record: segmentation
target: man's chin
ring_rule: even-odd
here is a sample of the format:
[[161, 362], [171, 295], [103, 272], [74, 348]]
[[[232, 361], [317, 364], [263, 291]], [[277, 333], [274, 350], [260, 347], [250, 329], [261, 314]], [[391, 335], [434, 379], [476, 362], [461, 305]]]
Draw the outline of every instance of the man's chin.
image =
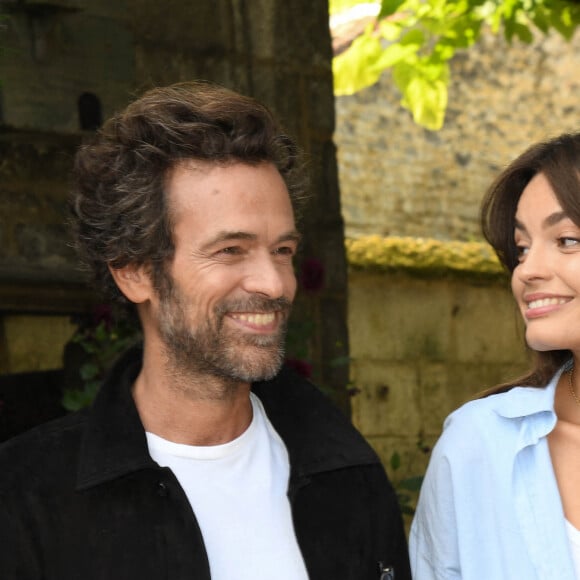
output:
[[[230, 364], [224, 364], [223, 368], [230, 377], [245, 382], [255, 382], [269, 380], [278, 374], [282, 366], [284, 358], [284, 352], [277, 344], [274, 352], [263, 352], [263, 347], [257, 352], [246, 352], [244, 357], [235, 357], [239, 360], [230, 360]], [[226, 356], [224, 363], [228, 360]]]

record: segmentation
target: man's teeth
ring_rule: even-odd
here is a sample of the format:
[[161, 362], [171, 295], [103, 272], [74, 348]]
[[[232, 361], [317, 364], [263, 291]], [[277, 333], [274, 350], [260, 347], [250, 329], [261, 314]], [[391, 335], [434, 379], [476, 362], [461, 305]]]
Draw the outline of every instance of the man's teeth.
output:
[[272, 323], [275, 319], [275, 313], [237, 313], [232, 316], [242, 321], [247, 322], [251, 324], [258, 325], [267, 325]]
[[551, 305], [563, 304], [567, 301], [562, 298], [542, 298], [544, 299], [539, 299], [528, 303], [528, 309], [538, 308]]

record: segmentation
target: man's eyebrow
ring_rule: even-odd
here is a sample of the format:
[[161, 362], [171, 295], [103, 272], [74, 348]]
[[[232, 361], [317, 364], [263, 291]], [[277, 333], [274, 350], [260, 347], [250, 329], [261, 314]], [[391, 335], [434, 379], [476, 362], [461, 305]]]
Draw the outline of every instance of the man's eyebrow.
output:
[[201, 247], [202, 251], [208, 249], [218, 244], [229, 241], [242, 241], [249, 240], [251, 241], [257, 239], [257, 235], [246, 232], [240, 231], [221, 231], [212, 238]]
[[[231, 241], [254, 241], [259, 237], [255, 234], [242, 231], [221, 231], [215, 236], [203, 245], [200, 250], [204, 251], [207, 250], [218, 244]], [[277, 238], [276, 243], [291, 241], [299, 243], [301, 239], [300, 233], [294, 230], [292, 230], [283, 234]]]
[[292, 230], [280, 236], [277, 241], [279, 242], [290, 241], [297, 242], [295, 243], [299, 244], [302, 238], [301, 234], [297, 231], [296, 230]]

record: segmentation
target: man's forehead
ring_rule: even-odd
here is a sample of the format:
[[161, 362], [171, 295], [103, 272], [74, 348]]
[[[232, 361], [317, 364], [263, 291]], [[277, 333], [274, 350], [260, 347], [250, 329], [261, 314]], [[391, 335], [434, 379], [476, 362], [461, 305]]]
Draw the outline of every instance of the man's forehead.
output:
[[[255, 163], [249, 163], [240, 161], [220, 162], [212, 162], [203, 160], [188, 159], [179, 162], [168, 171], [165, 181], [165, 190], [170, 204], [178, 201], [187, 202], [198, 197], [203, 200], [203, 196], [195, 194], [216, 195], [233, 191], [237, 193], [252, 193], [251, 184], [247, 184], [242, 188], [238, 176], [247, 171], [261, 174], [277, 181], [280, 186], [291, 201], [286, 184], [281, 174], [273, 163], [266, 161]], [[176, 196], [176, 184], [178, 188], [181, 195]]]

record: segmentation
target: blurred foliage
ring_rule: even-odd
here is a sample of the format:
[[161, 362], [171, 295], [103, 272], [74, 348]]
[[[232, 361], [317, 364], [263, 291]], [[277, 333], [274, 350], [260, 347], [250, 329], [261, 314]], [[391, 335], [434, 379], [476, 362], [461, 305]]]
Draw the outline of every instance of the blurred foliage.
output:
[[79, 386], [71, 387], [65, 389], [62, 402], [63, 407], [69, 411], [75, 411], [90, 406], [110, 366], [119, 355], [132, 345], [140, 340], [141, 334], [137, 322], [115, 311], [107, 305], [100, 305], [91, 314], [79, 322], [79, 327], [71, 339], [71, 344], [79, 347], [81, 352], [80, 362], [77, 368]]
[[402, 94], [401, 105], [411, 111], [415, 123], [431, 130], [439, 130], [443, 125], [447, 106], [450, 75], [449, 62], [458, 50], [467, 49], [477, 42], [484, 28], [495, 34], [503, 33], [508, 42], [517, 40], [528, 44], [532, 42], [535, 33], [547, 34], [555, 30], [567, 40], [571, 39], [580, 22], [580, 4], [564, 0], [383, 0], [379, 2], [364, 2], [360, 0], [330, 0], [330, 14], [334, 15], [360, 5], [377, 4], [377, 15], [345, 51], [334, 57], [333, 70], [336, 95], [350, 95], [377, 82], [384, 70], [392, 69], [393, 81]]
[[[395, 451], [390, 458], [389, 464], [391, 475], [392, 483], [395, 490], [402, 513], [406, 518], [409, 524], [415, 511], [421, 487], [424, 479], [424, 475], [404, 476], [400, 475], [402, 466], [402, 461], [399, 452]], [[420, 434], [416, 444], [418, 451], [424, 455], [429, 456], [431, 452], [431, 448], [424, 443], [422, 434]]]

